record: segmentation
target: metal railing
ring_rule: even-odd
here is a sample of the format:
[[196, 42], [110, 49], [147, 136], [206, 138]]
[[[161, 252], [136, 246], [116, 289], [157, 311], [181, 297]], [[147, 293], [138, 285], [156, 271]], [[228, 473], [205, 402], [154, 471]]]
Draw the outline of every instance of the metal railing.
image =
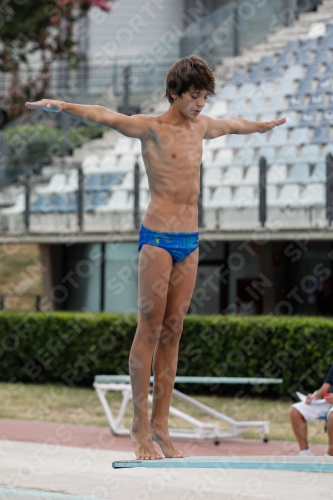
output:
[[[85, 176], [82, 167], [78, 166], [78, 188], [73, 194], [77, 195], [76, 212], [72, 213], [72, 216], [76, 216], [76, 224], [71, 217], [71, 231], [91, 232], [92, 228], [95, 232], [99, 227], [98, 214], [93, 212], [93, 216], [92, 227], [86, 227], [86, 223], [89, 219], [90, 215], [85, 212], [84, 199], [84, 188]], [[139, 164], [135, 163], [133, 167], [134, 184], [132, 213], [127, 214], [126, 222], [127, 226], [113, 229], [107, 225], [100, 231], [125, 230], [123, 229], [138, 230], [140, 226], [143, 210], [140, 204], [140, 176], [141, 176]], [[267, 163], [266, 158], [262, 157], [259, 160], [259, 177], [258, 181], [259, 195], [258, 217], [257, 221], [265, 228], [267, 217]], [[31, 204], [32, 178], [31, 173], [28, 168], [25, 175], [22, 179], [25, 195], [25, 208], [21, 214], [17, 214], [20, 220], [20, 229], [28, 233], [30, 229], [31, 213]], [[326, 185], [325, 216], [329, 226], [332, 226], [333, 216], [333, 154], [328, 154], [326, 158]], [[205, 215], [203, 194], [204, 172], [200, 177], [200, 195], [198, 203], [199, 215], [198, 223], [201, 228], [205, 227]], [[1, 231], [9, 231], [10, 226], [4, 223], [4, 218], [2, 215], [0, 227]], [[55, 230], [60, 232], [66, 228], [59, 226]], [[56, 208], [53, 212], [45, 212], [45, 216], [48, 213], [57, 213]], [[46, 231], [42, 225], [40, 232]], [[203, 168], [201, 164], [201, 173]], [[112, 217], [112, 211], [109, 216]]]

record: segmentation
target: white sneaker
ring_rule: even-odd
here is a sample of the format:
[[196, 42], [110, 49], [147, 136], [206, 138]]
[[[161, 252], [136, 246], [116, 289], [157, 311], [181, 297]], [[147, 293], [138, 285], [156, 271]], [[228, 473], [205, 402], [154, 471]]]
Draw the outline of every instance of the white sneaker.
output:
[[298, 456], [314, 456], [314, 454], [311, 449], [307, 449], [305, 450], [301, 450], [298, 454]]
[[324, 457], [326, 458], [330, 458], [333, 459], [333, 456], [328, 454], [329, 453], [325, 453]]

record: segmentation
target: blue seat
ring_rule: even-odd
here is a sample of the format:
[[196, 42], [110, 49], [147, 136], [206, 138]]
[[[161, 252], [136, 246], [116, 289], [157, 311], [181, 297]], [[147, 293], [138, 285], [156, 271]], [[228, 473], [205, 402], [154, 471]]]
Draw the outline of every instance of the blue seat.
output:
[[312, 80], [310, 79], [305, 79], [300, 81], [297, 89], [295, 93], [296, 95], [298, 94], [305, 95], [309, 95], [313, 93], [313, 89]]
[[321, 416], [316, 418], [318, 419], [316, 420], [321, 420], [325, 421], [324, 426], [324, 432], [327, 432], [328, 426], [327, 416]]
[[295, 145], [290, 144], [286, 146], [283, 146], [278, 154], [277, 154], [275, 162], [277, 164], [294, 164], [297, 160], [298, 157], [297, 148]]
[[59, 213], [64, 213], [67, 211], [68, 203], [68, 195], [64, 193], [60, 193], [55, 196], [55, 197], [53, 201], [52, 208], [52, 212]]
[[330, 142], [330, 138], [329, 127], [325, 126], [320, 126], [315, 129], [314, 132], [312, 139], [309, 142], [313, 144], [326, 144]]
[[76, 212], [78, 209], [78, 196], [77, 192], [74, 192], [68, 201], [68, 204], [66, 210], [63, 210], [67, 213], [69, 213]]
[[289, 174], [287, 178], [282, 181], [279, 181], [278, 184], [299, 183], [305, 184], [309, 182], [310, 172], [308, 163], [295, 163], [292, 167]]
[[259, 68], [260, 69], [254, 69], [250, 71], [250, 73], [248, 81], [254, 83], [261, 83], [264, 79], [264, 70]]
[[280, 96], [278, 95], [271, 98], [268, 103], [266, 111], [268, 111], [281, 112], [285, 107], [285, 101], [284, 96]]
[[260, 61], [256, 67], [258, 69], [272, 69], [274, 66], [272, 56], [263, 56]]
[[256, 91], [256, 86], [254, 83], [246, 82], [245, 84], [241, 86], [237, 95], [237, 100], [243, 98], [249, 99], [253, 97], [255, 95]]
[[286, 68], [292, 65], [294, 61], [293, 54], [292, 52], [284, 52], [280, 54], [276, 62], [276, 67], [279, 68]]
[[284, 80], [297, 80], [299, 81], [303, 79], [303, 66], [300, 64], [294, 64], [289, 67], [284, 76]]
[[326, 158], [328, 154], [332, 154], [333, 156], [333, 145], [332, 143], [330, 144], [325, 145], [322, 151], [320, 159], [322, 161], [326, 161]]
[[310, 38], [305, 40], [300, 48], [300, 49], [302, 52], [310, 50], [310, 51], [314, 51], [316, 52], [318, 48], [317, 39], [318, 38]]
[[310, 64], [312, 65], [308, 66], [306, 73], [304, 77], [305, 79], [314, 78], [312, 79], [318, 78], [320, 77], [321, 69], [320, 64]]
[[295, 127], [292, 131], [288, 140], [288, 143], [291, 144], [300, 146], [307, 143], [309, 138], [308, 127]]
[[320, 125], [328, 125], [333, 126], [333, 107], [332, 107], [323, 111], [322, 120], [321, 118]]
[[237, 93], [237, 87], [235, 84], [231, 84], [227, 83], [227, 84], [223, 86], [220, 97], [221, 100], [233, 101], [236, 97]]
[[228, 83], [230, 84], [237, 85], [241, 85], [247, 80], [247, 76], [243, 70], [238, 70], [240, 71], [235, 71], [231, 79]]
[[320, 153], [319, 146], [315, 144], [305, 144], [302, 148], [299, 155], [298, 161], [301, 162], [315, 163], [319, 161], [320, 157]]
[[300, 44], [298, 40], [296, 39], [297, 40], [292, 40], [288, 41], [284, 49], [284, 52], [296, 52], [299, 50], [300, 46]]
[[327, 108], [333, 107], [333, 94], [330, 94], [329, 97], [327, 105]]
[[264, 146], [259, 149], [257, 157], [259, 161], [260, 156], [261, 157], [265, 157], [267, 161], [268, 165], [269, 164], [275, 163], [276, 155], [275, 147], [271, 146]]
[[327, 63], [330, 61], [330, 57], [328, 56], [328, 52], [326, 48], [325, 48], [318, 51], [313, 61], [313, 64], [322, 63]]
[[333, 48], [333, 37], [331, 33], [330, 35], [323, 37], [320, 47], [320, 49], [332, 50]]
[[274, 128], [270, 133], [270, 135], [268, 141], [268, 146], [284, 146], [287, 142], [287, 129], [282, 127], [277, 127], [279, 128]]
[[231, 135], [227, 136], [227, 147], [230, 148], [234, 148], [238, 149], [244, 147], [246, 142], [248, 138], [246, 135], [236, 134], [229, 134]]
[[49, 194], [40, 194], [33, 205], [30, 210], [31, 213], [51, 213], [52, 211], [52, 207], [51, 198]]
[[267, 81], [275, 81], [282, 78], [283, 76], [283, 74], [282, 67], [280, 67], [274, 66], [269, 72], [266, 78]]
[[120, 175], [118, 174], [120, 173], [108, 173], [101, 187], [101, 189], [106, 190], [107, 190], [116, 185], [117, 185], [121, 184], [122, 180]]
[[88, 212], [94, 212], [97, 206], [107, 204], [108, 198], [108, 192], [106, 191], [99, 191], [101, 192], [94, 193], [94, 194], [90, 203], [86, 203], [85, 207], [85, 211]]
[[96, 173], [94, 174], [90, 174], [87, 179], [84, 186], [84, 190], [87, 191], [92, 191], [99, 190], [101, 187], [101, 175], [100, 173]]
[[294, 64], [305, 66], [309, 66], [312, 58], [313, 51], [309, 50], [303, 50], [305, 51], [300, 50], [294, 54]]
[[316, 92], [310, 96], [310, 98], [306, 111], [315, 110], [321, 110], [326, 108], [325, 102], [325, 98], [324, 94], [320, 92]]
[[326, 162], [322, 161], [317, 163], [316, 163], [312, 173], [309, 179], [309, 183], [325, 183], [327, 179], [326, 172]]
[[332, 77], [330, 76], [325, 76], [319, 79], [318, 78], [317, 92], [330, 93], [332, 93], [333, 92], [332, 85]]
[[246, 147], [248, 148], [243, 148], [239, 150], [234, 159], [234, 165], [241, 166], [247, 166], [255, 164], [257, 162], [256, 157], [254, 153], [254, 148], [250, 148]]
[[304, 111], [301, 116], [301, 117], [300, 121], [298, 125], [301, 127], [316, 127], [316, 115], [315, 111]]
[[[299, 126], [299, 117], [297, 112], [292, 110], [285, 110], [279, 114], [278, 118], [286, 117], [286, 122], [285, 126], [289, 129]], [[264, 121], [269, 121], [267, 120], [261, 120]]]
[[322, 78], [329, 77], [333, 76], [333, 62], [330, 63], [325, 65], [325, 69], [322, 75], [321, 76]]
[[299, 94], [300, 95], [291, 95], [289, 100], [288, 109], [291, 110], [298, 111], [302, 111], [305, 107], [304, 100], [304, 96]]
[[284, 96], [289, 96], [294, 94], [294, 82], [291, 80], [283, 81], [283, 79], [280, 83], [278, 88], [274, 93], [275, 96], [281, 95]]
[[253, 113], [257, 113], [265, 108], [265, 98], [260, 96], [250, 100], [248, 106], [249, 110]]

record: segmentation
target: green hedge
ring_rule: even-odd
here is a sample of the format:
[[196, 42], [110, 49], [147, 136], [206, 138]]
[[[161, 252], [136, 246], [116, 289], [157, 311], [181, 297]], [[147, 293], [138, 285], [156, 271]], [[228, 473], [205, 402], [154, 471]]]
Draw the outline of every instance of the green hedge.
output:
[[[63, 134], [62, 129], [48, 125], [41, 124], [37, 125], [27, 124], [20, 124], [20, 125], [8, 127], [5, 131], [5, 136], [7, 155], [7, 169], [36, 164], [42, 166], [50, 163], [53, 156], [58, 156], [61, 152]], [[81, 123], [70, 127], [70, 141], [72, 149], [81, 147], [83, 143], [89, 140], [102, 137], [104, 132], [107, 130], [105, 126], [94, 124]]]
[[[187, 392], [199, 392], [209, 394], [246, 393], [250, 390], [255, 394], [294, 397], [296, 390], [311, 391], [320, 385], [328, 369], [333, 363], [333, 319], [306, 317], [280, 317], [264, 316], [248, 317], [226, 316], [189, 316], [184, 319], [184, 329], [180, 344], [178, 370], [178, 375], [211, 376], [237, 376], [282, 377], [285, 381], [280, 385], [249, 387], [218, 385], [184, 385], [179, 387]], [[96, 374], [128, 374], [128, 357], [138, 319], [135, 315], [68, 313], [31, 313], [1, 312], [0, 317], [0, 372], [2, 381], [43, 383], [48, 382], [69, 385], [91, 385]]]

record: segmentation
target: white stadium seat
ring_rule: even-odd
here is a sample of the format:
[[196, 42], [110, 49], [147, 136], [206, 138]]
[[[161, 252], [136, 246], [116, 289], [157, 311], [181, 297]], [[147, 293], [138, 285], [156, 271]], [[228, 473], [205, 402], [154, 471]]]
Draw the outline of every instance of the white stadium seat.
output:
[[64, 191], [66, 184], [66, 177], [67, 177], [65, 173], [58, 173], [53, 175], [47, 186], [37, 186], [36, 188], [36, 192], [39, 193], [59, 193]]
[[82, 167], [84, 170], [96, 167], [98, 167], [100, 163], [99, 157], [96, 155], [87, 155], [82, 162]]
[[225, 170], [223, 177], [223, 186], [239, 186], [242, 184], [243, 176], [243, 168], [241, 167], [230, 167]]
[[221, 186], [222, 184], [222, 169], [217, 167], [213, 168], [209, 168], [204, 170], [203, 177], [203, 182], [205, 186], [210, 187], [214, 187]]
[[224, 116], [227, 112], [227, 106], [226, 102], [221, 100], [222, 101], [215, 101], [211, 106], [209, 111], [209, 115], [214, 118], [219, 118]]

